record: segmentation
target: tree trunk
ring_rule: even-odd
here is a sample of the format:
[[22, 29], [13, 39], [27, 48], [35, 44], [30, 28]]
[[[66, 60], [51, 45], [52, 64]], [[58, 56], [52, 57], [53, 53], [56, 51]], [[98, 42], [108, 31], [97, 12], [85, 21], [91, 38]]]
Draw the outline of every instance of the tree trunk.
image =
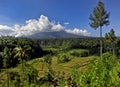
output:
[[44, 62], [45, 62], [43, 59], [42, 68], [42, 72], [44, 67]]
[[21, 59], [22, 61], [22, 87], [24, 87], [24, 68], [23, 63], [23, 59]]
[[9, 78], [8, 69], [7, 72], [7, 87], [9, 87]]
[[114, 57], [115, 55], [115, 47], [114, 43], [112, 43], [113, 55]]
[[102, 44], [102, 26], [100, 26], [100, 51], [101, 63], [102, 61], [102, 47], [103, 49]]

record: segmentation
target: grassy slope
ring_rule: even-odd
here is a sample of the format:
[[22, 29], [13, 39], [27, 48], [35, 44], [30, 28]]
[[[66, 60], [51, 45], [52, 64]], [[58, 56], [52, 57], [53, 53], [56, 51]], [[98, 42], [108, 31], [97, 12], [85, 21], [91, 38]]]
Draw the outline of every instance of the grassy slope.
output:
[[[70, 61], [66, 63], [63, 63], [57, 64], [57, 57], [55, 56], [53, 56], [52, 65], [52, 69], [56, 72], [65, 72], [67, 75], [72, 69], [72, 67], [76, 67], [79, 69], [77, 70], [84, 71], [87, 69], [87, 65], [89, 62], [91, 60], [97, 57], [93, 56], [79, 58], [74, 58]], [[44, 67], [42, 71], [42, 67], [43, 61], [42, 63], [43, 58], [38, 58], [30, 61], [29, 60], [29, 64], [32, 64], [39, 72], [39, 74], [40, 76], [44, 74], [45, 71], [48, 71], [47, 65], [48, 64], [44, 63]]]
[[[71, 50], [67, 52], [59, 52], [59, 54], [52, 56], [52, 69], [56, 72], [62, 72], [60, 73], [65, 72], [67, 74], [71, 72], [69, 71], [71, 71], [73, 67], [75, 67], [80, 71], [86, 71], [87, 69], [87, 65], [89, 64], [90, 60], [93, 60], [98, 57], [94, 56], [82, 57], [78, 57], [72, 56], [72, 60], [66, 63], [62, 63], [58, 64], [57, 61], [58, 55], [60, 55], [64, 53], [65, 54], [70, 55], [70, 53], [74, 51], [79, 52], [81, 52], [85, 50], [78, 49], [76, 50]], [[48, 71], [48, 68], [46, 63], [44, 63], [44, 67], [42, 71], [43, 62], [42, 61], [44, 60], [43, 56], [42, 58], [38, 58], [28, 61], [27, 63], [31, 65], [39, 71], [39, 76], [43, 76], [46, 71]], [[8, 70], [17, 71], [19, 72], [21, 69], [21, 64], [20, 64], [16, 67]]]
[[[52, 56], [52, 68], [55, 72], [59, 73], [63, 73], [64, 71], [65, 75], [68, 75], [71, 71], [73, 67], [76, 67], [79, 71], [83, 71], [83, 72], [87, 70], [88, 65], [90, 61], [95, 59], [98, 57], [96, 56], [81, 57], [76, 57], [69, 54], [74, 51], [80, 52], [84, 51], [80, 49], [78, 50], [71, 50], [67, 52], [59, 52], [59, 54], [55, 55]], [[42, 71], [43, 62], [42, 62], [44, 59], [44, 57], [40, 58], [38, 58], [28, 61], [27, 63], [31, 65], [39, 71], [39, 75], [40, 77], [44, 76], [44, 74], [47, 70], [48, 72], [48, 68], [46, 63], [44, 63], [44, 67]], [[57, 61], [58, 55], [64, 54], [62, 53], [72, 56], [72, 60], [66, 63], [62, 63], [58, 64]], [[21, 65], [20, 63], [17, 67], [9, 69], [10, 71], [14, 71], [21, 72]], [[2, 76], [4, 80], [6, 77], [6, 76], [5, 72], [4, 72], [0, 74], [2, 80]]]
[[[79, 57], [71, 56], [73, 57], [72, 60], [66, 63], [62, 63], [58, 64], [57, 61], [58, 56], [57, 58], [57, 56], [64, 53], [65, 52], [59, 52], [59, 54], [57, 55], [52, 56], [52, 69], [56, 72], [62, 72], [60, 73], [65, 72], [67, 74], [71, 72], [69, 71], [71, 71], [73, 67], [75, 67], [80, 71], [86, 71], [88, 66], [87, 66], [91, 60], [95, 60], [93, 59], [97, 58], [97, 56], [93, 56], [83, 57]], [[43, 76], [46, 71], [48, 71], [47, 65], [45, 62], [44, 65], [43, 64], [43, 62], [42, 62], [44, 58], [42, 57], [43, 58], [38, 58], [28, 61], [27, 63], [31, 65], [39, 71], [39, 76]], [[70, 53], [74, 51], [79, 52], [85, 51], [83, 50], [79, 49], [77, 50], [71, 50], [65, 53], [65, 54], [70, 55]], [[21, 67], [21, 66], [22, 65], [18, 65], [17, 67], [12, 70], [19, 71]], [[43, 65], [44, 66], [43, 70], [42, 70]]]

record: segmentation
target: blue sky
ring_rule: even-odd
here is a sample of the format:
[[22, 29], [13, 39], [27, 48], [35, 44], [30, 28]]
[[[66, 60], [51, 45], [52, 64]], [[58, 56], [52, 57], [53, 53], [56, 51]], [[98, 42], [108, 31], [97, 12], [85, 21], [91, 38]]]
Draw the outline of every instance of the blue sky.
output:
[[[0, 25], [5, 28], [9, 29], [13, 28], [16, 24], [21, 26], [24, 25], [24, 26], [28, 24], [24, 23], [28, 20], [34, 19], [36, 20], [40, 19], [40, 16], [43, 15], [48, 18], [48, 21], [56, 23], [53, 25], [60, 25], [62, 28], [65, 27], [65, 29], [69, 29], [69, 31], [72, 32], [70, 30], [79, 29], [84, 31], [84, 29], [88, 32], [90, 32], [92, 36], [99, 36], [99, 29], [95, 30], [90, 27], [89, 24], [90, 20], [89, 19], [89, 15], [92, 13], [93, 9], [97, 4], [98, 0], [0, 0]], [[110, 12], [110, 25], [106, 27], [107, 26], [103, 27], [103, 34], [111, 30], [113, 27], [115, 31], [117, 36], [120, 36], [119, 27], [120, 29], [120, 9], [119, 11], [120, 4], [119, 6], [120, 1], [119, 0], [113, 1], [115, 0], [101, 0], [105, 3], [105, 7], [108, 12]], [[7, 32], [2, 29], [0, 32]]]

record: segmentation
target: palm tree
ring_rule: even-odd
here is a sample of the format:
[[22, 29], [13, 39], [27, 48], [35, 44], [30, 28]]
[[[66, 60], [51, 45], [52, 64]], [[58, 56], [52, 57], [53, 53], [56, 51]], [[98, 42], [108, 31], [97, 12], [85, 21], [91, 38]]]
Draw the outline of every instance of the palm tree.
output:
[[18, 57], [20, 58], [22, 66], [22, 84], [24, 87], [24, 82], [23, 84], [24, 78], [24, 65], [23, 60], [25, 60], [25, 58], [29, 58], [30, 57], [29, 52], [31, 49], [31, 48], [27, 43], [26, 45], [26, 41], [22, 40], [21, 39], [18, 43], [18, 44], [14, 49], [15, 57], [14, 55], [15, 58]]
[[94, 14], [91, 14], [89, 18], [91, 21], [90, 26], [95, 29], [100, 28], [100, 51], [101, 61], [102, 59], [102, 27], [105, 25], [109, 25], [109, 19], [108, 21], [109, 16], [109, 12], [108, 14], [104, 7], [104, 3], [100, 1], [99, 1], [97, 6], [94, 8], [93, 13]]
[[110, 32], [106, 33], [105, 36], [106, 42], [110, 43], [112, 48], [113, 54], [114, 56], [115, 54], [115, 40], [116, 42], [115, 38], [116, 40], [115, 33], [114, 29], [111, 29]]

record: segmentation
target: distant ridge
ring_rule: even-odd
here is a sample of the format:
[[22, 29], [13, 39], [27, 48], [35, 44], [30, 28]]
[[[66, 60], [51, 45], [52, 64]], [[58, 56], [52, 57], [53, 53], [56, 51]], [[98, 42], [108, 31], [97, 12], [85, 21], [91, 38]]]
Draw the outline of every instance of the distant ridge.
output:
[[[55, 31], [53, 32], [41, 32], [33, 34], [34, 35], [27, 36], [27, 38], [38, 38], [36, 39], [41, 38], [83, 38], [88, 36], [82, 36], [69, 33], [68, 33], [64, 31]], [[23, 35], [23, 37], [24, 37], [24, 36]]]

